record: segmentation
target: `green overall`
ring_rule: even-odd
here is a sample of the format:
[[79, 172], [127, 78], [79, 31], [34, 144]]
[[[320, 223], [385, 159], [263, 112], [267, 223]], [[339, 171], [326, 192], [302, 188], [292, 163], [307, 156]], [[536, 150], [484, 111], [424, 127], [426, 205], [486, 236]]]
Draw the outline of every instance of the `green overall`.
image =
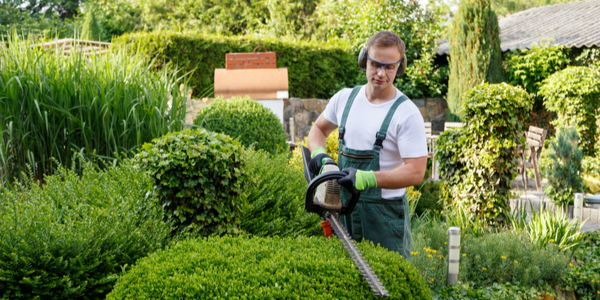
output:
[[[411, 236], [409, 214], [409, 209], [406, 199], [406, 195], [391, 199], [383, 199], [381, 188], [368, 188], [361, 192], [359, 200], [351, 214], [340, 218], [350, 235], [357, 241], [364, 239], [371, 241], [399, 254], [410, 260], [411, 256]], [[380, 150], [391, 120], [398, 106], [409, 98], [404, 95], [397, 99], [388, 112], [376, 136], [376, 140], [372, 150], [357, 150], [346, 147], [344, 143], [345, 127], [346, 121], [354, 100], [361, 87], [354, 88], [345, 107], [339, 129], [339, 170], [350, 167], [362, 170], [380, 171]], [[350, 193], [342, 187], [341, 192], [342, 201], [346, 202], [350, 197]]]

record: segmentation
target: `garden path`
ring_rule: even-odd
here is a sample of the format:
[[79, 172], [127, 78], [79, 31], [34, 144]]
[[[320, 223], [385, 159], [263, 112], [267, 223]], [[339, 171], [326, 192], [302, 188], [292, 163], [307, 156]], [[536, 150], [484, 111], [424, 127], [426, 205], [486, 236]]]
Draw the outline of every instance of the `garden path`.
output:
[[[538, 211], [540, 207], [544, 207], [543, 203], [551, 203], [551, 200], [542, 192], [537, 192], [534, 179], [530, 179], [527, 183], [527, 189], [523, 190], [523, 185], [520, 176], [517, 179], [511, 182], [512, 187], [512, 191], [515, 197], [511, 201], [511, 210], [513, 210], [519, 206], [518, 204], [525, 206], [526, 211], [530, 212], [531, 208], [530, 203], [533, 207], [534, 211]], [[584, 232], [596, 231], [600, 229], [600, 208], [593, 209], [592, 208], [584, 211], [584, 219], [588, 219], [580, 231]], [[542, 179], [542, 187], [545, 188], [547, 184], [547, 179]], [[591, 212], [589, 216], [586, 216], [585, 212]]]

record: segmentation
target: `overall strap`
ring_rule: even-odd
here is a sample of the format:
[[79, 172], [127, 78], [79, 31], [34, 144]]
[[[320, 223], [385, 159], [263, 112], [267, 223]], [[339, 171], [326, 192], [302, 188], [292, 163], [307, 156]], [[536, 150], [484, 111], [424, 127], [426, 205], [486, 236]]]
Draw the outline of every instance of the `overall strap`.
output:
[[339, 142], [343, 144], [344, 137], [345, 131], [345, 124], [352, 105], [356, 97], [362, 86], [356, 86], [358, 87], [354, 87], [350, 95], [345, 107], [339, 127]]
[[403, 95], [397, 99], [392, 106], [388, 112], [382, 124], [380, 129], [377, 133], [376, 136], [376, 140], [374, 146], [374, 150], [379, 150], [384, 147], [383, 146], [383, 141], [385, 140], [387, 131], [392, 118], [398, 106], [408, 99], [407, 95]]

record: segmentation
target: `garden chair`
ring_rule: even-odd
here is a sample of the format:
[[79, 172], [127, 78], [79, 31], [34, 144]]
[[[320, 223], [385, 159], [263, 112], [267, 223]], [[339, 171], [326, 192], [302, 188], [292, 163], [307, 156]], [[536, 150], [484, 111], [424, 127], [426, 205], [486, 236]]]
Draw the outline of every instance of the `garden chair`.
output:
[[538, 192], [542, 191], [541, 177], [539, 171], [539, 161], [547, 132], [545, 129], [533, 126], [530, 126], [528, 131], [524, 133], [526, 140], [525, 146], [522, 150], [520, 146], [518, 151], [520, 155], [518, 169], [522, 176], [523, 186], [526, 191], [527, 188], [527, 169], [533, 169], [535, 174], [536, 186]]

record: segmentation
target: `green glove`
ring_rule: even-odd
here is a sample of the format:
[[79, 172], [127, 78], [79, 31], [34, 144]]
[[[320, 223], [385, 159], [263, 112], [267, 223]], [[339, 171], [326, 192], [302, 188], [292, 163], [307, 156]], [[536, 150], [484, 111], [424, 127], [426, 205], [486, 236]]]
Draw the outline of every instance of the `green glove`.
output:
[[377, 188], [377, 183], [376, 178], [373, 171], [366, 171], [358, 170], [354, 168], [346, 168], [341, 171], [349, 175], [339, 179], [337, 183], [349, 189], [355, 189], [361, 191], [367, 188]]
[[326, 155], [325, 149], [322, 147], [317, 147], [311, 154], [311, 159], [308, 166], [311, 173], [316, 176], [319, 175], [322, 167], [327, 161], [332, 160], [333, 160], [327, 153]]

